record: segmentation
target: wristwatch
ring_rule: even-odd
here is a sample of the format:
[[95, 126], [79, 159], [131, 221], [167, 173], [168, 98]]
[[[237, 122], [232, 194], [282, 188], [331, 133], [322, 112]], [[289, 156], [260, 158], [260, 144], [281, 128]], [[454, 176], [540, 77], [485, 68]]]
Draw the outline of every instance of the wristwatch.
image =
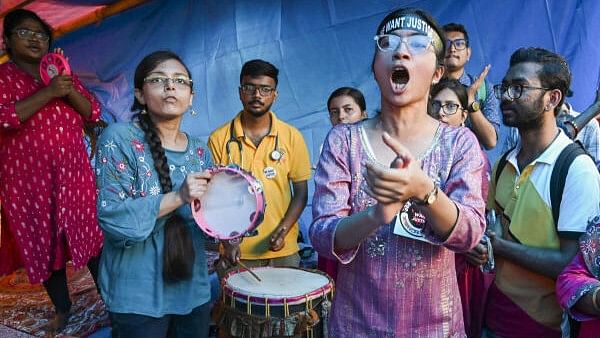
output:
[[476, 111], [480, 110], [480, 104], [478, 100], [475, 100], [468, 105], [467, 110], [470, 113], [476, 112]]
[[439, 190], [439, 186], [434, 182], [434, 188], [428, 193], [425, 196], [423, 200], [417, 202], [418, 204], [427, 206], [432, 204], [436, 201]]

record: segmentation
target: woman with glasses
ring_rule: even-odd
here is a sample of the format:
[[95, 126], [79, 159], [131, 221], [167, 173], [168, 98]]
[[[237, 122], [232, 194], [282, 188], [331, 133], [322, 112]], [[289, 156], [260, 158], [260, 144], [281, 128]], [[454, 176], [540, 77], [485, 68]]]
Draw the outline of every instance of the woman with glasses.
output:
[[[467, 254], [455, 254], [456, 271], [466, 333], [468, 337], [480, 337], [483, 325], [483, 312], [485, 308], [485, 301], [487, 292], [494, 278], [493, 274], [482, 272], [479, 267], [487, 261], [487, 247], [485, 243], [478, 243], [476, 247]], [[431, 96], [430, 115], [452, 126], [458, 127], [463, 126], [467, 115], [466, 107], [469, 101], [468, 96], [468, 89], [457, 80], [445, 79], [432, 87]], [[482, 177], [482, 190], [481, 195], [484, 200], [487, 198], [490, 168], [486, 153], [481, 150], [481, 155], [485, 160], [486, 169]]]
[[467, 89], [457, 80], [445, 79], [432, 87], [431, 94], [430, 115], [435, 118], [452, 126], [463, 126], [468, 114], [466, 107], [468, 103]]
[[445, 49], [442, 32], [429, 14], [415, 8], [403, 8], [388, 14], [378, 26], [375, 38], [376, 48], [372, 66], [381, 94], [381, 114], [356, 124], [336, 126], [327, 136], [316, 172], [313, 206], [313, 222], [310, 228], [311, 240], [319, 254], [339, 262], [336, 292], [330, 320], [330, 335], [340, 337], [464, 337], [465, 333], [454, 265], [454, 252], [466, 252], [478, 243], [484, 231], [484, 202], [480, 192], [484, 165], [477, 139], [467, 128], [455, 128], [434, 119], [427, 112], [430, 87], [442, 78]]
[[100, 115], [100, 105], [89, 91], [85, 89], [76, 75], [56, 75], [46, 87], [40, 79], [39, 70], [40, 60], [49, 50], [52, 40], [50, 26], [31, 11], [19, 9], [7, 14], [4, 18], [4, 42], [10, 61], [0, 66], [0, 171], [0, 198], [3, 203], [10, 233], [14, 238], [31, 283], [43, 283], [56, 310], [56, 317], [48, 323], [47, 331], [60, 332], [67, 324], [71, 307], [66, 278], [66, 262], [71, 260], [75, 269], [88, 265], [92, 276], [96, 281], [98, 258], [102, 245], [102, 234], [98, 226], [95, 206], [96, 190], [93, 174], [83, 140], [83, 122], [97, 122]]
[[207, 147], [200, 139], [182, 132], [180, 128], [184, 113], [191, 107], [194, 93], [190, 72], [178, 55], [168, 51], [157, 51], [146, 56], [137, 66], [134, 76], [134, 100], [132, 111], [137, 112], [132, 122], [111, 124], [101, 135], [97, 154], [98, 212], [100, 224], [105, 235], [105, 242], [100, 264], [100, 288], [111, 319], [113, 337], [208, 337], [210, 289], [204, 247], [204, 237], [191, 216], [190, 202], [201, 197], [206, 190], [211, 174], [205, 170], [213, 164]]

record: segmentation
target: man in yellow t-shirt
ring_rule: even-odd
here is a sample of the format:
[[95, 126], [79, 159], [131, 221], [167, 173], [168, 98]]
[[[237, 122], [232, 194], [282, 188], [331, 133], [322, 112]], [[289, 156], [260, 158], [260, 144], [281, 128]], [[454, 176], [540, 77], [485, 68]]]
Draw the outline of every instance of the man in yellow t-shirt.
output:
[[297, 240], [299, 229], [297, 221], [307, 202], [308, 189], [307, 182], [311, 175], [308, 150], [301, 134], [297, 129], [279, 120], [270, 109], [277, 96], [277, 83], [278, 69], [268, 62], [261, 60], [252, 60], [245, 63], [240, 74], [239, 96], [244, 109], [231, 121], [221, 126], [210, 135], [208, 144], [216, 164], [236, 164], [253, 174], [262, 183], [267, 205], [263, 222], [257, 228], [258, 234], [254, 236], [244, 237], [240, 246], [241, 259], [248, 266], [298, 266], [300, 260]]

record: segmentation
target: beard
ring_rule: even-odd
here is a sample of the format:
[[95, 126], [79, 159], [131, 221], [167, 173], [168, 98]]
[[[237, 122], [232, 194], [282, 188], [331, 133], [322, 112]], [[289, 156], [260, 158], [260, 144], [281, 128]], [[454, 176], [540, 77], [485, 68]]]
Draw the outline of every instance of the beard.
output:
[[264, 116], [265, 114], [269, 112], [272, 105], [272, 103], [267, 105], [268, 104], [264, 104], [263, 106], [257, 108], [249, 106], [254, 102], [249, 102], [246, 106], [245, 104], [244, 110], [251, 114], [252, 116], [257, 118], [260, 117]]
[[[511, 107], [513, 116], [502, 115], [503, 122], [506, 126], [515, 127], [521, 130], [527, 130], [538, 129], [542, 124], [544, 112], [543, 105], [543, 95], [540, 95], [535, 101], [529, 104], [519, 102], [515, 104], [514, 100]], [[501, 106], [503, 110], [505, 106], [503, 103]]]

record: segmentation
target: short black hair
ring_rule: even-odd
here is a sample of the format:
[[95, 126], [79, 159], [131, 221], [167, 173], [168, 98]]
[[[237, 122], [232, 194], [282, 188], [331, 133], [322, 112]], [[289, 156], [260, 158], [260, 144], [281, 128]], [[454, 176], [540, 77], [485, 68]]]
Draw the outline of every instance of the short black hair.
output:
[[29, 10], [23, 9], [16, 9], [9, 12], [4, 18], [3, 27], [4, 37], [6, 45], [6, 53], [11, 56], [11, 51], [6, 41], [10, 39], [11, 34], [17, 26], [27, 19], [30, 19], [38, 22], [42, 27], [45, 33], [49, 36], [48, 45], [50, 47], [53, 41], [52, 36], [52, 29], [50, 25], [42, 19], [34, 12]]
[[463, 34], [468, 48], [469, 46], [469, 37], [464, 25], [457, 23], [448, 23], [442, 27], [445, 33], [454, 32], [459, 32]]
[[540, 64], [542, 67], [538, 74], [542, 87], [561, 90], [562, 95], [561, 100], [555, 108], [555, 115], [558, 114], [566, 96], [570, 93], [570, 87], [572, 76], [567, 61], [560, 55], [545, 49], [536, 47], [528, 47], [526, 48], [520, 48], [513, 53], [510, 59], [510, 67], [520, 63], [530, 62]]
[[278, 76], [279, 70], [272, 64], [266, 61], [258, 59], [254, 59], [246, 62], [243, 66], [240, 75], [240, 84], [241, 84], [243, 77], [246, 76], [254, 77], [265, 76], [271, 77], [274, 80], [276, 87], [278, 83]]

